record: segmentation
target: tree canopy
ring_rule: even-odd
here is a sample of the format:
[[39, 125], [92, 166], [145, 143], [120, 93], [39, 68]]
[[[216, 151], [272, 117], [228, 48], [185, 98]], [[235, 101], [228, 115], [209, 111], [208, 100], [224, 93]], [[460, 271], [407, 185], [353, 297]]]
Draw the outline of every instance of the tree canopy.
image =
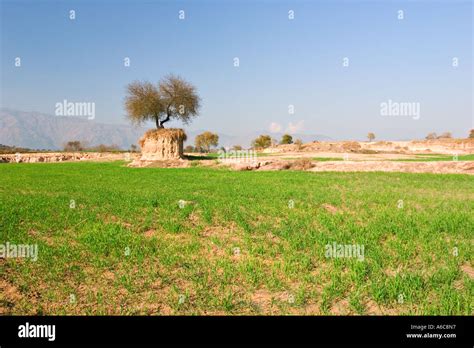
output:
[[252, 143], [252, 147], [257, 148], [266, 148], [272, 145], [272, 140], [270, 136], [268, 135], [261, 135], [255, 139]]
[[291, 135], [287, 134], [284, 134], [281, 139], [280, 144], [291, 144], [293, 143], [293, 139]]
[[196, 136], [195, 140], [195, 144], [196, 148], [208, 152], [210, 151], [211, 146], [215, 146], [214, 147], [218, 145], [219, 136], [217, 134], [207, 131], [203, 133]]
[[147, 81], [137, 81], [130, 83], [127, 87], [127, 95], [125, 99], [125, 108], [127, 112], [127, 116], [133, 123], [140, 124], [146, 121], [154, 121], [157, 128], [164, 128], [164, 124], [172, 119], [176, 119], [181, 121], [185, 124], [189, 123], [193, 117], [197, 116], [200, 108], [200, 99], [194, 86], [180, 77], [173, 75], [168, 75], [155, 85]]

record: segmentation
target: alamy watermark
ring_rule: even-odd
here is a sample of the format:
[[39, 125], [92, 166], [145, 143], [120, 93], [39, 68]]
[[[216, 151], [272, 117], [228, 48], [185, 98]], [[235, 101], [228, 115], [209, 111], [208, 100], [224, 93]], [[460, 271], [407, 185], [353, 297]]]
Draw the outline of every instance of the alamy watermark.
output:
[[0, 258], [29, 258], [33, 261], [37, 261], [38, 255], [38, 244], [15, 244], [7, 242], [4, 244], [0, 244]]
[[87, 119], [91, 120], [95, 119], [95, 102], [71, 102], [64, 99], [63, 101], [55, 104], [55, 116], [70, 116], [87, 117]]
[[218, 150], [218, 161], [226, 163], [255, 163], [257, 159], [257, 155], [255, 150], [228, 150], [230, 151]]
[[390, 99], [386, 102], [382, 102], [380, 105], [380, 114], [383, 116], [396, 116], [411, 117], [415, 120], [418, 120], [420, 117], [420, 102], [395, 102]]
[[44, 325], [30, 324], [27, 322], [23, 325], [19, 325], [18, 330], [18, 338], [46, 338], [50, 341], [55, 341], [55, 324], [49, 325]]
[[337, 244], [335, 241], [331, 244], [326, 244], [325, 249], [325, 258], [355, 258], [359, 261], [364, 261], [365, 257], [364, 254], [365, 249], [364, 245], [356, 244]]

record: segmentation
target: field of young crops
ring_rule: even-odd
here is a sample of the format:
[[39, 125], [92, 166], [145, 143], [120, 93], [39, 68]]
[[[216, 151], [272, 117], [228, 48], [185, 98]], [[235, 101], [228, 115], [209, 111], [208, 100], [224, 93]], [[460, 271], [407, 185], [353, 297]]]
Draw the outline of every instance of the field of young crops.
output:
[[[474, 285], [473, 281], [474, 177], [466, 175], [375, 173], [243, 172], [199, 167], [172, 169], [125, 167], [123, 162], [101, 163], [84, 162], [44, 164], [0, 164], [0, 251], [7, 257], [0, 260], [0, 313], [7, 314], [293, 314], [444, 314], [469, 315], [473, 313]], [[14, 248], [37, 245], [37, 257], [12, 256]]]

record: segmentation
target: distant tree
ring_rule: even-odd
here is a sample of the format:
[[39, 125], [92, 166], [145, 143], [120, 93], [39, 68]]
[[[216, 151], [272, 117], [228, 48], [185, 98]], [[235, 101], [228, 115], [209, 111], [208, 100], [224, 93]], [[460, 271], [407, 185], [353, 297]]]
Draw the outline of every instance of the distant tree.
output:
[[81, 146], [81, 142], [76, 140], [76, 141], [68, 141], [64, 147], [64, 151], [70, 152], [73, 151], [83, 151], [84, 149], [82, 145]]
[[436, 133], [434, 132], [432, 132], [428, 134], [425, 138], [427, 140], [437, 139], [438, 137]]
[[20, 147], [4, 145], [0, 144], [0, 153], [4, 154], [9, 153], [19, 153], [34, 152], [41, 151], [39, 152], [50, 151], [46, 149], [41, 150], [37, 149], [32, 149]]
[[111, 145], [99, 144], [99, 145], [88, 148], [88, 150], [98, 152], [102, 152], [100, 153], [107, 152], [115, 152], [120, 151], [120, 149], [118, 145], [113, 144]]
[[440, 139], [445, 139], [452, 138], [452, 136], [451, 132], [445, 132], [443, 133], [436, 138]]
[[257, 148], [266, 148], [271, 146], [272, 144], [272, 138], [268, 135], [261, 135], [252, 141], [252, 147]]
[[184, 148], [184, 152], [187, 153], [191, 153], [195, 152], [195, 150], [194, 146], [190, 145], [188, 145]]
[[203, 133], [196, 136], [195, 141], [195, 147], [206, 152], [210, 151], [211, 147], [217, 147], [219, 138], [217, 134], [207, 131]]
[[474, 138], [474, 129], [471, 129], [469, 134], [468, 138], [472, 138], [470, 139]]
[[293, 139], [291, 135], [287, 134], [284, 134], [281, 139], [280, 144], [291, 144], [293, 143]]
[[172, 75], [168, 75], [158, 83], [158, 87], [147, 81], [142, 82], [138, 81], [130, 83], [127, 87], [127, 95], [125, 99], [125, 107], [128, 117], [133, 123], [140, 124], [146, 121], [150, 120], [155, 122], [157, 128], [164, 128], [164, 124], [172, 119], [176, 119], [181, 121], [185, 124], [189, 123], [193, 117], [197, 116], [200, 105], [200, 100], [195, 87], [180, 77]]
[[371, 142], [376, 138], [374, 137], [376, 137], [374, 133], [370, 132], [369, 132], [367, 136], [367, 137], [370, 143]]
[[232, 148], [232, 150], [236, 151], [240, 151], [244, 148], [240, 145], [234, 145]]
[[137, 145], [133, 144], [130, 146], [130, 151], [134, 153], [135, 152], [137, 152]]

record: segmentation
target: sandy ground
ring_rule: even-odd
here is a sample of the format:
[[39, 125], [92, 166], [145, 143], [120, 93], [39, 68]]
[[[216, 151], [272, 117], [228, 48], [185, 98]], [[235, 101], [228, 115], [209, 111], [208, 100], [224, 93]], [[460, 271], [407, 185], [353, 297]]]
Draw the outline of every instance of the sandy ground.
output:
[[[88, 161], [108, 161], [123, 160], [132, 162], [128, 166], [141, 167], [189, 167], [194, 165], [212, 167], [228, 167], [235, 170], [303, 170], [315, 172], [327, 171], [348, 172], [372, 172], [376, 171], [387, 172], [466, 174], [474, 175], [474, 161], [456, 161], [454, 155], [474, 154], [474, 139], [445, 139], [441, 140], [403, 142], [355, 142], [351, 141], [331, 142], [311, 142], [301, 146], [293, 145], [280, 145], [269, 148], [259, 153], [259, 156], [250, 161], [248, 157], [241, 160], [237, 159], [229, 162], [216, 160], [140, 161], [140, 153], [68, 153], [60, 152], [12, 154], [0, 154], [0, 162], [34, 163], [39, 162]], [[453, 161], [405, 162], [395, 160], [420, 159], [419, 154], [440, 155], [453, 155]], [[343, 159], [334, 161], [321, 161], [320, 158], [336, 159]], [[206, 156], [206, 154], [188, 154], [194, 156]]]
[[293, 144], [273, 146], [264, 150], [265, 153], [315, 152], [320, 153], [328, 152], [331, 153], [360, 153], [367, 154], [376, 152], [387, 154], [391, 153], [398, 154], [458, 154], [458, 155], [474, 153], [474, 139], [436, 139], [434, 140], [394, 141], [379, 141], [369, 142], [347, 141], [327, 142], [329, 141], [315, 141], [298, 146]]
[[320, 162], [312, 163], [316, 166], [307, 170], [312, 171], [328, 171], [347, 172], [351, 171], [360, 172], [372, 172], [376, 171], [387, 172], [427, 173], [464, 174], [469, 174], [474, 175], [474, 161], [424, 162], [403, 162], [381, 161], [342, 161], [337, 162]]
[[[223, 164], [235, 170], [277, 171], [278, 170], [302, 170], [316, 172], [332, 171], [339, 172], [395, 172], [418, 173], [457, 174], [467, 174], [474, 175], [474, 161], [455, 161], [421, 162], [402, 162], [383, 160], [337, 161], [326, 161], [322, 162], [318, 161], [284, 160], [276, 158], [270, 160], [261, 159], [252, 163], [237, 163]], [[211, 163], [207, 164], [203, 163], [203, 165], [212, 165]]]
[[28, 153], [6, 154], [0, 154], [0, 163], [37, 163], [46, 162], [44, 163], [53, 162], [78, 161], [107, 161], [128, 160], [132, 160], [139, 157], [140, 153], [110, 153], [106, 152], [102, 153], [94, 152], [44, 152], [42, 153]]
[[352, 161], [356, 160], [357, 161], [361, 160], [365, 161], [369, 161], [373, 160], [377, 161], [384, 160], [411, 159], [416, 159], [420, 157], [413, 154], [380, 153], [374, 154], [348, 153], [332, 152], [297, 152], [294, 151], [290, 152], [286, 152], [270, 154], [266, 155], [266, 154], [259, 156], [259, 159], [271, 160], [277, 158], [287, 160], [291, 160], [301, 158], [335, 158]]

